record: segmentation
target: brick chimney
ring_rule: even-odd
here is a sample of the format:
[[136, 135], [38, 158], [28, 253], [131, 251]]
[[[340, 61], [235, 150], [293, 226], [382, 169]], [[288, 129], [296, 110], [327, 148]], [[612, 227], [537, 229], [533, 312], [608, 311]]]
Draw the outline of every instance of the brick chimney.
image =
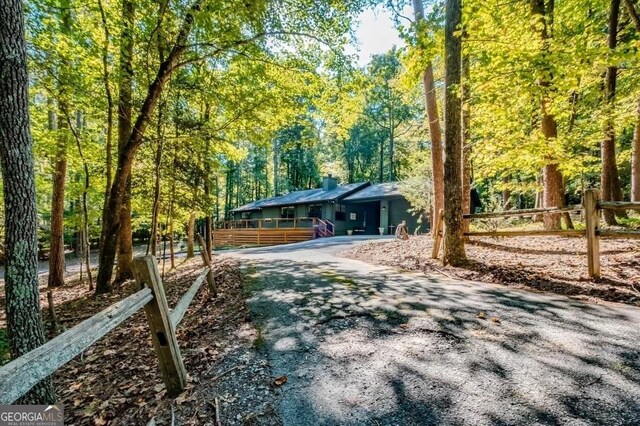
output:
[[325, 191], [329, 191], [335, 189], [337, 186], [338, 182], [337, 178], [334, 178], [331, 174], [327, 175], [329, 176], [323, 177], [323, 190]]

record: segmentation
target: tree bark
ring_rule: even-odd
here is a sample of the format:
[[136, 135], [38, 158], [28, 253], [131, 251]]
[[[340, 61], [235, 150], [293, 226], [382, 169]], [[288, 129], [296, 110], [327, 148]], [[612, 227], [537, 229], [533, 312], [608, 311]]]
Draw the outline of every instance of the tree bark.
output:
[[[65, 118], [67, 107], [69, 68], [68, 60], [63, 58], [58, 65], [59, 72], [57, 77], [58, 85], [58, 129], [56, 135], [57, 143], [53, 178], [50, 227], [49, 267], [48, 284], [50, 288], [64, 286], [65, 259], [64, 246], [64, 229], [65, 189], [67, 169], [67, 146], [69, 126]], [[67, 2], [63, 2], [63, 7], [60, 13], [60, 32], [68, 32], [71, 26], [71, 18]]]
[[[438, 111], [437, 101], [432, 63], [428, 62], [423, 74], [423, 84], [427, 117], [432, 148], [431, 147], [432, 169], [433, 191], [434, 195], [433, 200], [433, 211], [437, 213], [440, 209], [444, 208], [444, 158], [441, 126]], [[416, 22], [421, 22], [424, 18], [423, 0], [413, 0], [414, 14]]]
[[187, 227], [187, 258], [194, 258], [194, 248], [195, 226], [195, 212], [191, 211]]
[[512, 197], [511, 191], [508, 186], [510, 183], [510, 176], [504, 176], [502, 180], [504, 187], [502, 191], [502, 210], [509, 210], [513, 208]]
[[634, 202], [640, 202], [640, 99], [638, 102], [637, 113], [632, 145], [632, 162], [631, 185], [631, 200]]
[[[166, 60], [160, 64], [157, 74], [150, 86], [125, 148], [119, 152], [118, 163], [112, 187], [108, 199], [107, 211], [119, 212], [125, 198], [125, 193], [136, 152], [142, 143], [144, 134], [150, 118], [157, 105], [160, 96], [167, 82], [179, 59], [186, 48], [187, 39], [192, 27], [194, 19], [194, 13], [200, 9], [200, 1], [196, 1], [184, 18], [183, 24], [177, 36], [174, 44]], [[101, 294], [111, 291], [111, 280], [116, 252], [116, 240], [121, 225], [120, 220], [120, 215], [107, 213], [104, 218], [101, 238], [102, 242], [99, 259], [99, 267], [96, 288], [96, 294]]]
[[51, 209], [50, 231], [49, 267], [48, 286], [49, 288], [59, 287], [64, 285], [64, 262], [65, 258], [64, 247], [64, 225], [65, 189], [67, 165], [66, 152], [66, 142], [68, 127], [63, 118], [63, 114], [59, 114], [58, 132], [57, 137], [57, 147], [53, 177]]
[[[471, 150], [470, 139], [471, 117], [470, 71], [470, 61], [468, 56], [463, 57], [462, 70], [462, 118], [462, 192], [463, 214], [467, 214], [471, 213]], [[469, 232], [470, 228], [469, 220], [463, 220], [463, 232]]]
[[[0, 161], [2, 170], [5, 211], [6, 252], [5, 279], [5, 304], [9, 345], [13, 359], [22, 356], [45, 342], [44, 328], [40, 311], [38, 280], [37, 212], [32, 141], [29, 126], [29, 107], [27, 62], [23, 20], [23, 2], [18, 0], [7, 0], [0, 3]], [[47, 378], [34, 387], [17, 402], [21, 404], [55, 404], [55, 393], [51, 380]]]
[[[622, 197], [621, 185], [616, 160], [615, 137], [615, 132], [613, 118], [613, 111], [615, 107], [615, 97], [617, 77], [617, 67], [613, 66], [609, 66], [606, 72], [604, 89], [605, 87], [606, 111], [607, 120], [605, 127], [604, 137], [601, 143], [601, 159], [602, 163], [601, 186], [601, 199], [604, 201], [621, 201]], [[615, 50], [617, 46], [617, 36], [620, 7], [620, 0], [611, 0], [608, 27], [608, 46], [611, 51]], [[611, 225], [617, 224], [615, 217], [615, 213], [611, 210], [604, 210], [603, 215], [606, 224]]]
[[384, 139], [380, 139], [379, 163], [379, 181], [380, 183], [384, 182]]
[[113, 98], [110, 85], [109, 58], [110, 35], [107, 23], [107, 19], [102, 0], [98, 0], [98, 5], [100, 12], [102, 25], [105, 39], [102, 48], [103, 81], [105, 88], [105, 92], [107, 103], [107, 118], [106, 141], [106, 154], [105, 175], [106, 179], [105, 192], [105, 205], [112, 183], [112, 151], [113, 129]]
[[82, 125], [82, 113], [78, 111], [76, 117], [77, 123], [76, 130], [74, 130], [67, 111], [63, 111], [70, 129], [75, 139], [77, 150], [83, 166], [84, 176], [84, 180], [81, 205], [82, 213], [82, 225], [80, 233], [80, 244], [82, 248], [82, 254], [80, 266], [80, 279], [82, 282], [82, 261], [84, 258], [89, 284], [89, 290], [93, 291], [93, 280], [90, 263], [90, 241], [89, 224], [88, 201], [88, 192], [90, 185], [90, 174], [88, 164], [83, 152], [80, 137], [78, 132]]
[[[636, 202], [640, 202], [640, 99], [638, 99], [636, 121], [632, 144], [632, 157], [631, 161], [632, 165], [631, 176], [631, 201]], [[640, 16], [638, 13], [632, 0], [625, 0], [625, 4], [636, 29], [637, 32], [640, 33]]]
[[[562, 207], [564, 203], [564, 197], [563, 180], [557, 160], [547, 155], [545, 159], [547, 163], [542, 169], [543, 181], [543, 194], [542, 199], [545, 208], [552, 207]], [[541, 118], [541, 133], [549, 143], [557, 138], [557, 123], [553, 114], [549, 111], [551, 102], [549, 94], [551, 87], [551, 78], [543, 77], [537, 83], [543, 89], [540, 100]], [[549, 41], [550, 36], [548, 30], [547, 19], [552, 22], [553, 0], [550, 3], [547, 14], [544, 0], [531, 0], [531, 13], [534, 23], [534, 29], [543, 44], [542, 50], [543, 56], [547, 56], [549, 52]], [[543, 215], [545, 230], [561, 229], [561, 215]]]
[[210, 169], [207, 165], [205, 168], [204, 191], [206, 205], [205, 206], [206, 215], [205, 218], [205, 236], [206, 251], [211, 258], [212, 250], [212, 233], [211, 210], [210, 183]]
[[445, 142], [444, 177], [444, 213], [445, 231], [443, 260], [445, 264], [460, 265], [466, 262], [463, 233], [462, 200], [462, 149], [461, 100], [457, 92], [461, 79], [461, 38], [457, 33], [460, 29], [462, 10], [461, 0], [446, 0], [445, 27]]
[[[133, 79], [133, 68], [132, 64], [133, 56], [134, 39], [133, 34], [135, 22], [135, 3], [131, 0], [123, 0], [122, 7], [123, 28], [121, 39], [118, 111], [118, 151], [120, 156], [125, 149], [132, 130], [132, 101]], [[120, 227], [118, 232], [117, 253], [117, 265], [116, 282], [121, 282], [133, 278], [132, 265], [132, 257], [133, 249], [131, 219], [131, 173], [129, 170], [122, 203], [119, 210], [120, 218]]]
[[161, 178], [161, 169], [164, 135], [162, 129], [162, 124], [163, 114], [162, 115], [163, 105], [161, 104], [159, 108], [158, 121], [158, 145], [155, 158], [155, 173], [154, 196], [152, 214], [151, 235], [148, 253], [151, 252], [155, 257], [157, 248], [158, 225], [160, 202]]

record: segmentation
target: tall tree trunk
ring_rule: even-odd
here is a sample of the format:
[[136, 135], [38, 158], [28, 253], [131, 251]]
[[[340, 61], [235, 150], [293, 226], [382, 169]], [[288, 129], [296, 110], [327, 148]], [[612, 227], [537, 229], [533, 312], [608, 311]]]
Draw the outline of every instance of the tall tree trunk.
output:
[[[435, 83], [432, 63], [429, 61], [423, 73], [423, 85], [426, 109], [432, 148], [431, 147], [433, 191], [433, 212], [437, 212], [444, 208], [444, 157], [440, 119], [438, 111]], [[422, 0], [413, 0], [414, 16], [419, 28], [424, 19], [424, 12]]]
[[461, 100], [457, 92], [461, 79], [461, 39], [459, 33], [461, 21], [462, 9], [461, 0], [446, 0], [445, 27], [445, 142], [444, 177], [444, 213], [445, 231], [443, 260], [445, 264], [458, 265], [466, 262], [463, 233], [462, 200], [462, 157]]
[[[18, 0], [7, 0], [0, 3], [0, 156], [4, 195], [6, 260], [5, 269], [5, 303], [8, 337], [12, 357], [17, 358], [45, 343], [44, 328], [40, 311], [38, 280], [37, 212], [32, 141], [29, 126], [29, 107], [27, 62], [23, 20], [23, 2]], [[47, 378], [34, 387], [17, 402], [21, 404], [55, 404], [55, 393], [51, 380]]]
[[[604, 89], [605, 87], [606, 111], [607, 120], [605, 127], [604, 137], [601, 143], [601, 157], [602, 163], [601, 186], [601, 197], [603, 201], [621, 201], [622, 195], [620, 180], [616, 161], [615, 134], [613, 112], [615, 105], [615, 98], [617, 75], [617, 67], [613, 66], [609, 66], [606, 72]], [[618, 24], [620, 8], [620, 0], [611, 0], [608, 27], [608, 46], [611, 51], [615, 50], [617, 46], [617, 40]], [[610, 210], [604, 210], [603, 215], [605, 222], [609, 225], [616, 225], [616, 221], [614, 212]]]
[[[64, 235], [65, 188], [67, 168], [67, 146], [69, 126], [64, 115], [67, 109], [68, 89], [68, 83], [70, 71], [68, 59], [62, 58], [59, 64], [58, 83], [58, 129], [56, 137], [57, 143], [54, 169], [51, 208], [50, 233], [49, 268], [48, 284], [50, 288], [63, 286], [65, 268]], [[71, 16], [68, 2], [63, 2], [60, 14], [60, 32], [67, 32], [71, 27]]]
[[[132, 101], [133, 79], [133, 68], [132, 64], [133, 56], [134, 38], [133, 34], [135, 22], [135, 4], [133, 0], [123, 0], [122, 7], [123, 28], [121, 40], [120, 57], [119, 92], [118, 109], [118, 151], [120, 157], [127, 146], [127, 143], [132, 131]], [[116, 283], [133, 278], [132, 267], [133, 248], [131, 218], [131, 172], [129, 171], [121, 205], [119, 210], [120, 220], [120, 226], [118, 231], [117, 254], [117, 262]]]
[[631, 185], [631, 200], [634, 202], [640, 202], [640, 100], [638, 100], [637, 112], [632, 145], [632, 162]]
[[[279, 196], [278, 168], [279, 170], [279, 152], [278, 141], [274, 139], [273, 146], [273, 162], [274, 166], [273, 175], [273, 180], [274, 196]], [[226, 207], [225, 205], [225, 217], [226, 215]]]
[[195, 212], [191, 210], [187, 227], [187, 258], [194, 258], [194, 248], [195, 226]]
[[[175, 262], [174, 239], [173, 216], [173, 209], [175, 197], [176, 190], [175, 175], [172, 175], [170, 199], [169, 203], [168, 222], [169, 241], [170, 249], [170, 261], [171, 269], [175, 269]], [[177, 166], [174, 154], [173, 169], [171, 170], [175, 170]]]
[[390, 101], [389, 112], [389, 175], [389, 181], [392, 182], [395, 180], [394, 167], [395, 133], [395, 128], [396, 126], [394, 116], [393, 95], [390, 88], [388, 90], [388, 97]]
[[164, 106], [162, 102], [158, 109], [158, 126], [157, 130], [158, 134], [158, 144], [155, 157], [155, 174], [154, 195], [152, 213], [151, 234], [150, 243], [147, 252], [155, 256], [157, 252], [157, 241], [160, 203], [161, 177], [161, 167], [164, 135], [162, 129], [162, 122], [163, 116], [162, 111]]
[[[638, 99], [636, 119], [632, 144], [632, 157], [631, 161], [632, 165], [631, 176], [631, 201], [636, 202], [640, 202], [640, 99]], [[625, 0], [625, 4], [636, 29], [637, 32], [640, 33], [640, 16], [638, 13], [632, 0]]]
[[[462, 70], [462, 125], [462, 193], [463, 213], [467, 214], [471, 213], [471, 151], [470, 139], [471, 117], [470, 71], [470, 61], [468, 55], [463, 57]], [[469, 220], [463, 220], [463, 232], [469, 232]]]
[[80, 236], [81, 254], [82, 252], [80, 267], [80, 279], [82, 282], [82, 262], [84, 259], [89, 285], [89, 290], [93, 291], [93, 279], [90, 264], [90, 239], [89, 226], [88, 203], [88, 190], [90, 186], [90, 175], [88, 166], [82, 147], [79, 132], [83, 125], [82, 113], [79, 110], [76, 114], [76, 130], [74, 130], [68, 111], [63, 111], [65, 117], [70, 130], [74, 137], [79, 156], [83, 166], [84, 174], [84, 183], [81, 197], [82, 223], [80, 232]]
[[509, 210], [513, 208], [512, 197], [511, 191], [509, 187], [510, 181], [510, 177], [505, 175], [502, 180], [504, 187], [502, 191], [502, 210]]
[[107, 23], [107, 19], [102, 0], [98, 0], [98, 5], [100, 12], [104, 35], [104, 40], [102, 48], [103, 81], [107, 103], [107, 118], [106, 141], [106, 162], [105, 173], [106, 177], [105, 194], [105, 205], [112, 183], [112, 151], [113, 129], [113, 98], [110, 85], [109, 58], [110, 35]]
[[59, 100], [59, 105], [61, 112], [58, 116], [57, 147], [53, 177], [50, 230], [49, 270], [48, 281], [48, 287], [52, 288], [59, 287], [64, 285], [64, 264], [65, 260], [64, 239], [65, 188], [67, 167], [66, 149], [68, 132], [68, 125], [64, 118], [62, 111], [65, 107], [62, 105], [65, 101]]
[[160, 64], [157, 74], [150, 86], [124, 150], [119, 151], [118, 164], [105, 211], [101, 236], [101, 244], [98, 275], [96, 285], [96, 294], [102, 294], [111, 291], [111, 280], [116, 252], [116, 241], [121, 224], [119, 214], [107, 214], [111, 211], [118, 212], [122, 206], [136, 152], [142, 143], [146, 128], [158, 102], [160, 96], [172, 72], [176, 66], [187, 45], [187, 40], [193, 24], [195, 12], [200, 11], [201, 2], [197, 0], [192, 6], [185, 16], [182, 27], [178, 33], [174, 44], [166, 60]]
[[[220, 196], [220, 190], [219, 179], [217, 175], [216, 175], [214, 179], [215, 185], [215, 196], [216, 194], [215, 203], [215, 216], [216, 222], [220, 220], [219, 212]], [[266, 193], [265, 196], [266, 198]]]
[[[564, 203], [564, 196], [563, 179], [556, 159], [548, 155], [545, 159], [547, 164], [542, 169], [543, 180], [543, 203], [545, 208], [554, 207], [562, 207]], [[557, 122], [550, 110], [551, 99], [549, 93], [551, 89], [550, 64], [544, 65], [549, 72], [545, 73], [545, 77], [539, 78], [538, 85], [543, 89], [540, 98], [541, 122], [541, 133], [549, 143], [557, 139]], [[543, 55], [547, 57], [549, 53], [549, 41], [550, 37], [547, 22], [553, 22], [553, 0], [551, 0], [547, 9], [544, 0], [531, 0], [530, 4], [534, 31], [542, 42]], [[561, 228], [561, 215], [543, 215], [544, 227], [549, 230]]]
[[379, 181], [380, 183], [384, 182], [384, 141], [382, 138], [380, 141], [379, 163]]

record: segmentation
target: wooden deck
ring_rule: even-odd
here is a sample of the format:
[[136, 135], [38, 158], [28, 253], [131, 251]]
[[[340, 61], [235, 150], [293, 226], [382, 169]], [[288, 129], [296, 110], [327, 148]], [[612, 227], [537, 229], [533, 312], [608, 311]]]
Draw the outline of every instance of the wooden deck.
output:
[[[213, 243], [215, 247], [236, 246], [260, 246], [285, 244], [310, 240], [317, 236], [333, 236], [333, 226], [330, 222], [315, 218], [278, 218], [276, 219], [251, 219], [228, 221], [219, 224], [213, 232]], [[330, 230], [326, 230], [329, 225]]]
[[254, 229], [216, 229], [213, 233], [213, 244], [218, 247], [225, 246], [250, 246], [277, 245], [310, 240], [314, 238], [314, 232], [313, 228], [285, 228], [275, 229], [263, 228], [265, 229], [256, 228]]

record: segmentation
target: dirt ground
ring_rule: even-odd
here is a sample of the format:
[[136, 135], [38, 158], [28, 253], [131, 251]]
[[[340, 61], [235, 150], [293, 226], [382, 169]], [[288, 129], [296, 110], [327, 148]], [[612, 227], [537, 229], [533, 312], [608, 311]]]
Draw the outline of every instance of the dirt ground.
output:
[[[219, 283], [219, 297], [211, 299], [204, 284], [177, 330], [177, 337], [189, 377], [186, 391], [176, 398], [168, 398], [159, 371], [144, 312], [138, 313], [56, 372], [53, 377], [59, 401], [65, 408], [65, 425], [144, 425], [154, 417], [157, 424], [216, 425], [216, 401], [220, 410], [218, 414], [222, 424], [280, 424], [274, 410], [280, 397], [280, 389], [274, 385], [270, 365], [260, 346], [259, 332], [253, 326], [245, 301], [242, 275], [237, 261], [216, 256], [214, 268], [226, 271]], [[127, 282], [110, 295], [95, 297], [77, 279], [54, 291], [57, 318], [63, 327], [69, 328], [137, 290], [134, 282]], [[201, 271], [201, 262], [191, 259], [166, 275], [164, 280], [169, 306], [174, 306]], [[53, 338], [46, 299], [46, 286], [41, 291], [43, 318]]]
[[467, 280], [488, 282], [547, 292], [551, 292], [594, 301], [610, 301], [640, 306], [640, 241], [625, 239], [601, 239], [601, 259], [602, 277], [599, 281], [589, 280], [587, 273], [586, 239], [577, 237], [549, 237], [475, 238], [465, 246], [469, 263], [463, 267], [443, 266], [441, 260], [431, 259], [432, 241], [431, 236], [413, 236], [407, 241], [396, 240], [383, 243], [365, 243], [340, 254], [343, 256], [371, 263], [398, 267], [402, 269], [423, 271], [427, 273], [438, 273]]

